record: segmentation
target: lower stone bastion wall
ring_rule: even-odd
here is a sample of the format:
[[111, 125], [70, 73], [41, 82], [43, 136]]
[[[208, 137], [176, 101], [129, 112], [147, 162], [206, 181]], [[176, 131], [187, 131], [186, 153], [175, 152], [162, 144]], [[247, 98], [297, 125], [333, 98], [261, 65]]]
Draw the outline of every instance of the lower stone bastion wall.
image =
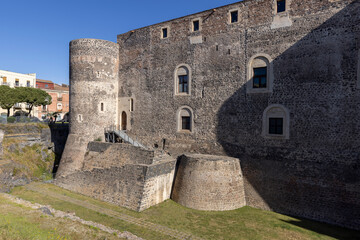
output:
[[[65, 176], [56, 177], [55, 184], [66, 189], [137, 211], [141, 211], [171, 198], [180, 204], [193, 209], [219, 211], [236, 209], [245, 206], [245, 199], [244, 186], [239, 159], [229, 157], [194, 154], [181, 155], [178, 160], [166, 153], [160, 151], [156, 152], [147, 150], [127, 144], [121, 144], [98, 142], [89, 142], [84, 158], [84, 163], [81, 169]], [[178, 167], [175, 166], [178, 161]], [[175, 177], [176, 168], [177, 172]]]

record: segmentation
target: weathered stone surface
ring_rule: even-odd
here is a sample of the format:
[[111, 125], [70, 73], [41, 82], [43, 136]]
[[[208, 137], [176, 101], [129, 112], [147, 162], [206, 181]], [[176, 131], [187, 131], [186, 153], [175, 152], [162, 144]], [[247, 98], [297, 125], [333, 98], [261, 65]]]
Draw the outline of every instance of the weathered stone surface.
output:
[[[359, 86], [360, 18], [360, 1], [356, 0], [292, 0], [287, 1], [287, 12], [276, 14], [276, 0], [247, 0], [241, 2], [165, 22], [118, 35], [117, 39], [118, 45], [95, 40], [77, 40], [71, 44], [72, 128], [64, 155], [62, 175], [82, 167], [87, 143], [102, 135], [101, 129], [112, 123], [120, 125], [120, 112], [126, 112], [127, 134], [138, 137], [145, 146], [160, 146], [175, 156], [187, 152], [224, 155], [241, 159], [241, 166], [244, 178], [246, 202], [251, 206], [318, 220], [358, 229], [360, 225], [360, 151], [360, 90]], [[289, 138], [267, 138], [262, 135], [264, 110], [275, 103], [284, 106], [289, 112]], [[273, 83], [268, 91], [257, 92], [249, 91], [250, 60], [256, 55], [267, 56], [272, 68]], [[182, 64], [189, 66], [191, 71], [191, 93], [187, 95], [175, 95], [175, 69]], [[193, 109], [193, 128], [191, 132], [178, 131], [178, 111], [183, 105]], [[111, 111], [104, 118], [98, 107], [102, 100], [111, 105]], [[229, 11], [233, 9], [239, 9], [239, 22], [229, 24]], [[192, 20], [199, 18], [201, 23], [200, 32], [191, 31]], [[101, 81], [96, 78], [97, 71], [111, 73]], [[161, 38], [162, 27], [169, 27], [169, 38]], [[84, 122], [77, 122], [79, 114], [84, 116]], [[114, 89], [102, 87], [114, 82]], [[129, 102], [134, 99], [134, 109], [130, 110]], [[100, 96], [106, 96], [104, 101]]]
[[93, 141], [99, 138], [104, 140], [104, 128], [117, 124], [117, 101], [115, 100], [118, 94], [118, 89], [119, 49], [118, 44], [103, 40], [89, 39], [79, 39], [70, 42], [70, 90], [71, 94], [70, 115], [70, 134], [63, 155], [62, 162], [56, 175], [60, 176], [68, 174], [81, 168], [88, 142]]
[[240, 161], [239, 159], [222, 156], [195, 154], [186, 154], [179, 159], [178, 168], [175, 179], [173, 191], [171, 198], [175, 201], [184, 206], [195, 209], [202, 210], [219, 211], [232, 210], [246, 206], [243, 177], [240, 166]]
[[140, 211], [162, 202], [170, 198], [171, 189], [173, 181], [176, 160], [172, 157], [168, 156], [163, 159], [154, 163], [154, 153], [143, 149], [126, 144], [119, 144], [96, 142], [89, 142], [84, 159], [84, 164], [78, 171], [62, 176], [57, 177], [55, 183], [64, 188], [105, 201], [113, 203], [136, 211]]

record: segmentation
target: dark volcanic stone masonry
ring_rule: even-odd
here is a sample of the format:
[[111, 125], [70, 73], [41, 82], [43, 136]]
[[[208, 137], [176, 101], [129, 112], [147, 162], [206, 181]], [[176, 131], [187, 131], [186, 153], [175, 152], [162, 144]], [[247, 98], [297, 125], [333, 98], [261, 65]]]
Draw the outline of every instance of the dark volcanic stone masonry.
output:
[[[244, 182], [246, 204], [250, 206], [331, 223], [360, 230], [360, 120], [360, 35], [360, 0], [287, 0], [284, 12], [277, 13], [276, 0], [247, 0], [240, 2], [146, 27], [118, 35], [116, 44], [100, 40], [88, 39], [75, 40], [70, 44], [71, 62], [71, 127], [68, 141], [60, 168], [60, 175], [65, 175], [82, 168], [88, 142], [103, 135], [103, 128], [114, 125], [150, 148], [155, 146], [170, 153], [175, 157], [187, 152], [202, 154], [223, 155], [240, 159]], [[267, 85], [257, 89], [254, 78], [255, 69], [266, 67]], [[179, 79], [180, 75], [186, 75], [189, 81], [187, 94], [179, 91]], [[283, 121], [277, 136], [271, 133], [270, 121]], [[181, 130], [181, 119], [189, 117], [190, 132]], [[238, 21], [231, 24], [231, 14], [236, 10], [238, 14]], [[193, 31], [193, 22], [199, 20], [199, 31]], [[168, 33], [166, 37], [162, 35], [164, 27]]]

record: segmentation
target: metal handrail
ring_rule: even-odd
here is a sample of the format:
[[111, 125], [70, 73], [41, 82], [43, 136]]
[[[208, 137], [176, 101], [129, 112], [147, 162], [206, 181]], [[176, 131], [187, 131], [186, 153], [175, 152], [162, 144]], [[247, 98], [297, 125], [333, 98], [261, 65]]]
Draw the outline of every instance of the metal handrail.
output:
[[104, 133], [107, 134], [113, 134], [112, 139], [111, 139], [107, 139], [108, 142], [110, 142], [110, 140], [112, 140], [113, 144], [115, 141], [115, 135], [116, 135], [122, 139], [123, 139], [123, 141], [132, 145], [136, 147], [139, 147], [149, 150], [149, 148], [140, 143], [136, 136], [135, 140], [131, 138], [131, 137], [127, 135], [125, 130], [117, 130], [115, 125], [112, 125], [104, 129]]

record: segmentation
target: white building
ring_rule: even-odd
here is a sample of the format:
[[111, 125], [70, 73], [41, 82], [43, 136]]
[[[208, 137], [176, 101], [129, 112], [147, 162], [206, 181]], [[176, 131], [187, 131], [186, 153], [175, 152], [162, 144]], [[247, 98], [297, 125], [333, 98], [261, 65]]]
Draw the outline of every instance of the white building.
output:
[[[0, 70], [0, 85], [5, 85], [9, 86], [13, 88], [18, 87], [36, 87], [36, 75], [35, 73], [29, 74], [24, 74], [12, 72], [8, 71]], [[17, 103], [10, 111], [10, 115], [12, 115], [17, 111], [21, 110], [24, 111], [28, 111], [28, 107], [27, 104], [23, 103]], [[5, 109], [0, 108], [0, 112], [1, 116], [6, 116], [7, 114], [7, 110]], [[33, 108], [33, 110], [31, 114], [33, 116], [37, 116], [37, 108]]]

